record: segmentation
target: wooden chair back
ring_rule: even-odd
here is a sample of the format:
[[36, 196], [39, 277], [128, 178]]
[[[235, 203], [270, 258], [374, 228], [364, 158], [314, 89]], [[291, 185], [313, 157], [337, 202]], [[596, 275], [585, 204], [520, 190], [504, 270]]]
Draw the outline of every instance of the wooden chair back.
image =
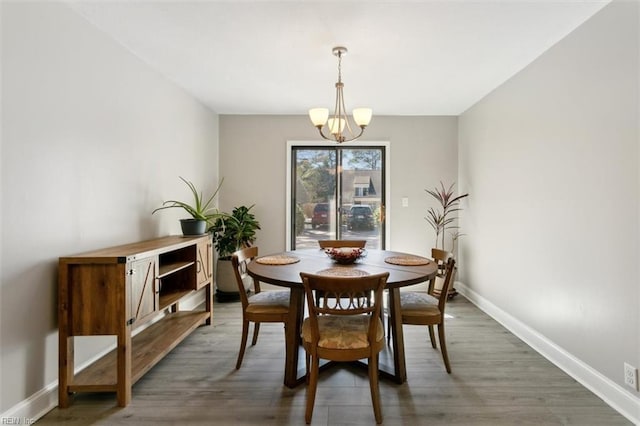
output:
[[331, 248], [340, 248], [347, 247], [364, 248], [366, 244], [367, 240], [319, 240], [318, 242], [320, 249]]
[[248, 305], [248, 298], [244, 284], [244, 280], [249, 279], [253, 279], [253, 286], [256, 294], [260, 292], [260, 286], [259, 281], [249, 276], [247, 270], [247, 266], [252, 260], [258, 256], [258, 247], [254, 246], [239, 250], [233, 253], [231, 257], [231, 260], [235, 277], [243, 309], [244, 311]]
[[[456, 263], [454, 257], [449, 257], [445, 265], [445, 271], [444, 280], [441, 291], [441, 295], [447, 295], [454, 282], [456, 272], [455, 263]], [[450, 298], [448, 297], [444, 296], [439, 298], [438, 307], [440, 311], [444, 322], [444, 312], [447, 300]]]
[[435, 248], [431, 248], [431, 256], [436, 262], [438, 266], [438, 274], [444, 277], [446, 270], [446, 266], [448, 259], [453, 257], [453, 253]]
[[[318, 317], [322, 315], [359, 315], [366, 314], [376, 319], [380, 317], [382, 302], [382, 294], [390, 273], [386, 272], [380, 274], [357, 277], [346, 277], [319, 275], [301, 273], [309, 310], [309, 319], [314, 340], [319, 339], [318, 324]], [[369, 324], [368, 337], [370, 342], [374, 342], [377, 331], [378, 321], [371, 320]], [[321, 294], [317, 303], [313, 293]], [[373, 293], [373, 303], [368, 299]]]
[[431, 253], [431, 257], [436, 263], [438, 270], [436, 275], [431, 280], [429, 284], [429, 288], [428, 292], [433, 295], [438, 296], [442, 293], [442, 289], [444, 280], [446, 273], [446, 266], [449, 259], [453, 257], [453, 253], [435, 248], [432, 248]]

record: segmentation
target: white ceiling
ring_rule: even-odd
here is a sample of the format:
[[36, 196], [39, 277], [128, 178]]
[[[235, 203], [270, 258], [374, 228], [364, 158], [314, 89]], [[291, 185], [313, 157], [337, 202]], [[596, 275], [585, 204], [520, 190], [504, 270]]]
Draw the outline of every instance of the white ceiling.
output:
[[216, 1], [104, 1], [72, 1], [71, 7], [161, 73], [220, 114], [306, 114], [309, 108], [317, 106], [333, 108], [338, 59], [330, 53], [333, 46], [344, 45], [350, 50], [341, 63], [347, 109], [369, 105], [377, 115], [458, 115], [517, 72], [607, 4], [610, 0], [470, 0], [306, 1]]

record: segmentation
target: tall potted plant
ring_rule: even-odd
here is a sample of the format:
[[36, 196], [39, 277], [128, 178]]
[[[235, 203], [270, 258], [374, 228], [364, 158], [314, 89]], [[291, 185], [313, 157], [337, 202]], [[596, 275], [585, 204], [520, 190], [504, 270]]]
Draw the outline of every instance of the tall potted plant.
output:
[[[441, 181], [440, 188], [437, 187], [432, 190], [426, 189], [425, 191], [436, 199], [439, 203], [442, 210], [431, 207], [427, 212], [427, 216], [425, 218], [435, 231], [436, 235], [436, 241], [435, 248], [440, 248], [445, 251], [445, 231], [448, 229], [458, 229], [458, 226], [454, 224], [458, 217], [452, 216], [455, 212], [460, 211], [459, 204], [461, 199], [470, 195], [467, 193], [455, 197], [454, 190], [455, 183], [451, 184], [447, 190]], [[458, 232], [453, 233], [453, 244], [462, 235]], [[438, 246], [440, 234], [442, 237], [442, 247]]]
[[[253, 205], [249, 207], [241, 206], [234, 208], [231, 214], [219, 217], [215, 221], [208, 231], [212, 233], [213, 243], [218, 254], [218, 258], [216, 272], [216, 293], [218, 300], [223, 301], [239, 298], [238, 290], [231, 264], [231, 255], [236, 251], [243, 248], [249, 247], [256, 241], [256, 231], [260, 229], [260, 225], [254, 214], [249, 211], [255, 206]], [[249, 290], [250, 281], [245, 284], [245, 290]]]
[[193, 196], [193, 202], [191, 203], [175, 200], [168, 200], [163, 202], [162, 206], [153, 210], [152, 214], [164, 209], [177, 208], [183, 209], [192, 217], [180, 220], [182, 230], [184, 235], [200, 235], [205, 234], [208, 225], [211, 225], [216, 218], [224, 217], [225, 214], [218, 211], [218, 209], [211, 205], [219, 191], [224, 180], [222, 179], [216, 190], [206, 201], [201, 191], [198, 191], [193, 183], [180, 176], [179, 177], [189, 188]]
[[[456, 183], [451, 184], [446, 190], [444, 184], [440, 181], [440, 188], [437, 187], [432, 190], [424, 190], [430, 195], [434, 197], [440, 205], [441, 209], [434, 209], [433, 207], [429, 209], [425, 218], [433, 228], [436, 234], [436, 241], [435, 248], [445, 250], [445, 230], [450, 229], [456, 230], [451, 233], [452, 237], [452, 245], [451, 252], [455, 257], [455, 248], [457, 240], [463, 235], [458, 230], [459, 227], [454, 222], [458, 219], [453, 214], [461, 210], [459, 207], [460, 200], [468, 196], [468, 193], [456, 196], [453, 189]], [[442, 288], [443, 281], [441, 277], [436, 277], [434, 291], [437, 295]], [[454, 287], [450, 287], [447, 296], [449, 299], [453, 297], [458, 293]], [[438, 247], [439, 237], [442, 234], [442, 247]]]

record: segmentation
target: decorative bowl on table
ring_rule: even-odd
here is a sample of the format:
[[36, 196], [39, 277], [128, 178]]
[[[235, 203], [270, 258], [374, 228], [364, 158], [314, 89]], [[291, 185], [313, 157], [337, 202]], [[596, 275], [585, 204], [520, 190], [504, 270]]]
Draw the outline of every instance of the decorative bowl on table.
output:
[[366, 252], [364, 248], [348, 247], [343, 247], [339, 248], [329, 248], [325, 249], [325, 253], [333, 260], [337, 263], [342, 264], [352, 264], [357, 260], [361, 258], [366, 256]]

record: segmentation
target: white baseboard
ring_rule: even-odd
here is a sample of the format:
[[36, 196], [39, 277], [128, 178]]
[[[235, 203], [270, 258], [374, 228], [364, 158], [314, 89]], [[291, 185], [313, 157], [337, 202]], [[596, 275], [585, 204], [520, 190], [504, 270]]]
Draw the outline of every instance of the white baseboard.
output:
[[34, 423], [52, 409], [58, 404], [58, 393], [57, 395], [58, 384], [57, 380], [9, 409], [0, 415], [0, 422], [3, 424], [9, 424], [28, 425]]
[[551, 362], [599, 397], [618, 412], [636, 425], [640, 425], [640, 399], [632, 395], [616, 383], [603, 375], [528, 326], [504, 311], [462, 283], [456, 282], [455, 287], [463, 296]]

